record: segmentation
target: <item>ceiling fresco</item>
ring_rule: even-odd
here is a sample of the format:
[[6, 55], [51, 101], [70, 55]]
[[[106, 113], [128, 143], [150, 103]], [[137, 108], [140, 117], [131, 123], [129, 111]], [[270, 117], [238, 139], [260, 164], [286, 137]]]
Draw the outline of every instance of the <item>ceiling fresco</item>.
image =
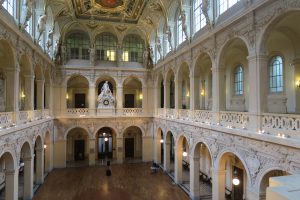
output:
[[148, 1], [146, 0], [72, 0], [73, 7], [75, 11], [77, 18], [82, 19], [87, 19], [91, 18], [91, 16], [95, 19], [104, 21], [108, 21], [128, 23], [137, 23]]

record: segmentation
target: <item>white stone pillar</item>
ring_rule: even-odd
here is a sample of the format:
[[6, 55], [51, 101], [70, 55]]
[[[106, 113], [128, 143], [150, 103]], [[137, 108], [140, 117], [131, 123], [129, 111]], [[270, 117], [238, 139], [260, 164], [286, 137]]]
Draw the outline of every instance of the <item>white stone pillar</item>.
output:
[[117, 153], [116, 151], [117, 155], [117, 163], [121, 164], [122, 162], [123, 164], [123, 159], [124, 155], [123, 157], [124, 151], [123, 136], [121, 135], [122, 136], [117, 135], [117, 145], [116, 149]]
[[95, 84], [89, 84], [88, 96], [89, 112], [91, 116], [95, 116], [96, 114], [96, 99]]
[[164, 108], [170, 108], [170, 81], [164, 81]]
[[89, 166], [93, 166], [95, 165], [96, 155], [96, 139], [89, 139]]
[[196, 79], [193, 74], [190, 74], [190, 110], [195, 110], [195, 106], [196, 94], [196, 89], [195, 91], [196, 85]]
[[18, 67], [12, 69], [11, 68], [7, 68], [5, 69], [6, 75], [7, 76], [6, 79], [6, 111], [14, 111], [18, 112], [19, 110], [19, 71], [20, 71]]
[[26, 75], [24, 76], [25, 78], [25, 92], [24, 90], [25, 98], [25, 108], [23, 109], [28, 110], [33, 110], [34, 108], [34, 76], [30, 75]]
[[122, 109], [123, 107], [123, 87], [122, 85], [118, 85], [117, 88], [116, 95], [116, 99], [117, 109]]
[[142, 104], [143, 112], [146, 113], [147, 113], [147, 105], [148, 101], [147, 103], [148, 97], [148, 90], [146, 86], [143, 86], [142, 89], [142, 94], [143, 96], [142, 100]]
[[300, 113], [300, 88], [296, 87], [296, 82], [300, 82], [300, 58], [296, 59], [295, 59], [293, 63], [294, 67], [294, 77], [295, 81], [294, 85], [295, 89], [295, 99], [296, 97], [295, 104], [296, 104], [295, 107], [295, 113]]
[[8, 200], [18, 200], [18, 181], [19, 169], [15, 169], [17, 170], [7, 170], [5, 173], [5, 199]]
[[224, 82], [225, 84], [225, 79], [224, 68], [220, 68], [215, 66], [213, 66], [212, 71], [212, 94], [213, 100], [212, 104], [213, 118], [213, 122], [215, 123], [219, 123], [219, 111], [224, 110], [225, 108], [226, 101], [224, 91], [225, 87]]
[[170, 172], [170, 149], [171, 151], [170, 146], [170, 142], [165, 141], [164, 144], [164, 169], [166, 172]]
[[249, 128], [255, 131], [257, 131], [261, 129], [260, 120], [260, 114], [267, 111], [267, 104], [268, 84], [268, 80], [267, 76], [268, 72], [268, 60], [267, 56], [263, 55], [259, 55], [259, 56], [254, 55], [248, 57], [249, 79], [249, 95], [249, 105], [250, 121]]
[[181, 184], [182, 182], [182, 145], [177, 145], [173, 148], [175, 148], [175, 164], [174, 162], [175, 166], [175, 181], [177, 184]]
[[175, 109], [181, 109], [182, 107], [182, 81], [180, 81], [177, 79], [179, 78], [175, 79]]
[[33, 168], [34, 170], [33, 163], [33, 159], [32, 157], [28, 157], [23, 159], [24, 165], [24, 174], [23, 195], [23, 199], [32, 199], [33, 197]]
[[199, 174], [200, 168], [199, 170], [200, 162], [199, 164], [200, 159], [201, 158], [197, 157], [190, 156], [190, 198], [193, 200], [200, 199], [200, 187], [199, 178]]
[[42, 184], [44, 181], [44, 149], [43, 147], [41, 148], [36, 149], [36, 177], [35, 175], [36, 184]]
[[37, 98], [36, 96], [37, 100], [37, 110], [41, 110], [44, 109], [44, 80], [36, 80], [36, 86], [37, 92], [36, 91]]
[[212, 200], [225, 200], [225, 182], [226, 170], [218, 170], [212, 169]]

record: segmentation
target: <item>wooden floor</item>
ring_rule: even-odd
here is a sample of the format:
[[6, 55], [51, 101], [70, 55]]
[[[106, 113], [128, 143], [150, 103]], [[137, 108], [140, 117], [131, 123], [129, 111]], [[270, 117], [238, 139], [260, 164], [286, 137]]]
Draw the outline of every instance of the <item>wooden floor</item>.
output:
[[44, 183], [34, 197], [34, 200], [120, 200], [166, 200], [170, 199], [175, 200], [184, 200], [189, 199], [186, 193], [185, 193], [177, 186], [172, 184], [171, 179], [160, 170], [157, 174], [150, 174], [150, 164], [124, 164], [120, 165], [111, 165], [112, 176], [108, 178], [105, 174], [106, 166], [87, 167], [71, 168], [55, 170], [48, 175]]

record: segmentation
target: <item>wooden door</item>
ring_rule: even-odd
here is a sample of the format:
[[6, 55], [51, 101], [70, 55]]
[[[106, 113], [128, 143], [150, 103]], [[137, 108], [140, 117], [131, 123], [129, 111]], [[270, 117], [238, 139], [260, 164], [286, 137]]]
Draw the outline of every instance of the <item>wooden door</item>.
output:
[[75, 161], [82, 160], [84, 160], [84, 153], [85, 145], [84, 140], [75, 140], [74, 149], [74, 157]]
[[134, 138], [125, 138], [125, 157], [128, 158], [133, 158], [134, 156]]

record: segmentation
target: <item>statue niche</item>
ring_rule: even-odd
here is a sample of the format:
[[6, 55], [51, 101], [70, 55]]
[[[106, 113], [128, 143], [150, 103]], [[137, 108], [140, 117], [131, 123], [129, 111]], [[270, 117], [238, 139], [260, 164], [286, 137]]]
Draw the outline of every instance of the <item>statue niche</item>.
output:
[[107, 81], [104, 82], [104, 84], [102, 81], [99, 85], [99, 90], [101, 88], [101, 91], [99, 91], [98, 100], [97, 98], [98, 104], [98, 108], [114, 108], [115, 106], [115, 100], [111, 91], [112, 85]]

